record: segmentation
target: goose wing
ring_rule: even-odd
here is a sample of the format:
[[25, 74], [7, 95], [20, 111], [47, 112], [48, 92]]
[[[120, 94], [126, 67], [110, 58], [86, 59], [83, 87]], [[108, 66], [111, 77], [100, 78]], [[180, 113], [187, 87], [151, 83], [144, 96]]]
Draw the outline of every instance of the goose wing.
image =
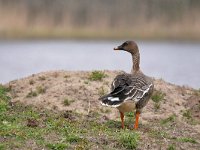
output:
[[102, 100], [102, 104], [109, 105], [116, 107], [120, 105], [122, 103], [128, 100], [133, 100], [136, 102], [137, 102], [149, 91], [151, 84], [150, 84], [146, 81], [145, 76], [140, 76], [128, 74], [123, 74], [116, 76], [116, 77], [113, 82], [111, 88], [111, 93], [108, 94], [100, 98]]

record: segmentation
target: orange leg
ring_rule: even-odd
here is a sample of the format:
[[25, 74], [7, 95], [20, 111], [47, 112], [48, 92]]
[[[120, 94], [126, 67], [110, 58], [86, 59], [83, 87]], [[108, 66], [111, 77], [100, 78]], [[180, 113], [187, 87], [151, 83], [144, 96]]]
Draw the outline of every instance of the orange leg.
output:
[[139, 128], [138, 127], [139, 121], [139, 117], [140, 113], [138, 112], [136, 112], [136, 118], [134, 128], [135, 129]]
[[122, 129], [124, 129], [124, 113], [120, 112], [121, 122]]

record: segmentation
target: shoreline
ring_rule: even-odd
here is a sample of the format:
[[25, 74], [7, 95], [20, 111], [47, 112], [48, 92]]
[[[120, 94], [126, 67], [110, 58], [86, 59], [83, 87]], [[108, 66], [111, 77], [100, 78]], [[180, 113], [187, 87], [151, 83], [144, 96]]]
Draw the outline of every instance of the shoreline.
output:
[[165, 30], [163, 34], [163, 31], [153, 32], [145, 32], [145, 33], [138, 31], [130, 31], [132, 32], [124, 31], [118, 31], [120, 32], [114, 31], [108, 31], [110, 30], [100, 31], [80, 30], [67, 31], [65, 30], [13, 30], [9, 30], [7, 31], [1, 31], [0, 34], [0, 40], [43, 40], [47, 39], [52, 40], [62, 39], [75, 40], [113, 40], [132, 39], [148, 41], [196, 41], [200, 41], [200, 37], [198, 33], [192, 33], [188, 32], [186, 33], [182, 32], [175, 34], [170, 33], [166, 31]]

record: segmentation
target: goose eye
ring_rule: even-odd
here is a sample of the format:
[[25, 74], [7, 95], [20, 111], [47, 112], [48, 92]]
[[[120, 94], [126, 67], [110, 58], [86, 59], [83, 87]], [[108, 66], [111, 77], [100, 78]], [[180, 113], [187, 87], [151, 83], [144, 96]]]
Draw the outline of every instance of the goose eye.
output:
[[128, 45], [128, 43], [124, 42], [126, 43], [123, 43], [122, 47], [123, 45], [123, 47]]

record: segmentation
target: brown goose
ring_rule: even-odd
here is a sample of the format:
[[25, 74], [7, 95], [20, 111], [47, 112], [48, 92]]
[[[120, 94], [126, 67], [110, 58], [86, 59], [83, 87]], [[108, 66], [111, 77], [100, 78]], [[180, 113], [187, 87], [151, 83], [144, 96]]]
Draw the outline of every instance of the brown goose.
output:
[[139, 64], [140, 64], [140, 55], [139, 50], [137, 44], [133, 41], [126, 41], [121, 45], [116, 48], [113, 49], [116, 50], [121, 50], [129, 52], [132, 56], [133, 61], [133, 65], [132, 69], [131, 74], [124, 73], [117, 76], [115, 78], [111, 86], [111, 92], [108, 94], [101, 97], [100, 96], [101, 104], [107, 106], [115, 107], [119, 110], [121, 119], [122, 128], [124, 128], [124, 113], [127, 112], [136, 112], [136, 118], [135, 122], [134, 129], [137, 129], [138, 127], [139, 116], [142, 110], [142, 109], [147, 103], [152, 95], [154, 86], [152, 80], [141, 72]]

